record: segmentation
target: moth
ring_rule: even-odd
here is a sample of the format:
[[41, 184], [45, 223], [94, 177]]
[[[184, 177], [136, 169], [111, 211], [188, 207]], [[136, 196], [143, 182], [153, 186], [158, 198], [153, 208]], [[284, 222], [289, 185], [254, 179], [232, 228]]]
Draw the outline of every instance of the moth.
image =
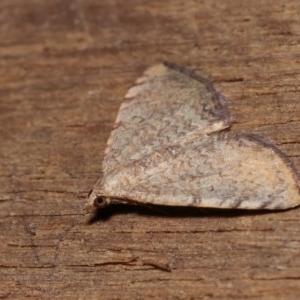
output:
[[162, 63], [149, 68], [144, 73], [128, 91], [121, 106], [109, 139], [102, 164], [102, 178], [98, 181], [89, 195], [88, 206], [103, 207], [111, 203], [168, 205], [169, 206], [186, 206], [228, 209], [253, 209], [282, 210], [300, 205], [300, 182], [293, 164], [275, 145], [264, 138], [256, 135], [234, 134], [229, 131], [232, 121], [226, 100], [214, 87], [210, 81], [185, 68], [172, 63]]

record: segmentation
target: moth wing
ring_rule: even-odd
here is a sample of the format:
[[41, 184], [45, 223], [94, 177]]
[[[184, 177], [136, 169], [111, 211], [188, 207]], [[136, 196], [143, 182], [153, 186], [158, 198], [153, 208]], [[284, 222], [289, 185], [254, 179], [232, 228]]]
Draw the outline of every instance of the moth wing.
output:
[[286, 209], [300, 204], [299, 183], [296, 173], [292, 165], [282, 153], [274, 146], [256, 137], [242, 136], [238, 137], [219, 134], [204, 137], [170, 148], [162, 149], [158, 152], [133, 164], [131, 168], [125, 169], [117, 173], [112, 173], [105, 177], [102, 183], [102, 196], [110, 198], [125, 199], [129, 202], [137, 202], [161, 205], [186, 206], [237, 209]]
[[138, 160], [154, 152], [163, 145], [175, 143], [186, 135], [196, 132], [199, 134], [204, 134], [224, 129], [230, 125], [230, 116], [224, 99], [214, 88], [210, 82], [188, 70], [176, 65], [169, 63], [165, 63], [156, 65], [146, 70], [143, 76], [137, 80], [135, 85], [129, 89], [121, 106], [115, 124], [115, 128], [112, 132], [107, 144], [102, 167], [104, 173], [118, 169], [134, 160]]

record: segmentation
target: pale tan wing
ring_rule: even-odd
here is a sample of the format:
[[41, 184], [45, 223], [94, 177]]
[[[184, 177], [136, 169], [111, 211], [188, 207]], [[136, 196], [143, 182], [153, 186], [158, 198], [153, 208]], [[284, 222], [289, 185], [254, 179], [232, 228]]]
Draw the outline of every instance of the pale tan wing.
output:
[[256, 137], [232, 137], [222, 134], [212, 134], [212, 135], [166, 149], [134, 164], [129, 169], [124, 169], [118, 173], [110, 174], [103, 183], [102, 190], [102, 196], [110, 198], [125, 199], [129, 202], [137, 202], [161, 205], [188, 206], [236, 209], [286, 209], [300, 204], [299, 181], [292, 165], [282, 153], [273, 145], [265, 142]]
[[165, 63], [156, 65], [146, 70], [143, 76], [136, 81], [136, 85], [129, 89], [121, 106], [116, 120], [115, 127], [108, 141], [102, 168], [104, 174], [116, 169], [120, 169], [125, 165], [129, 164], [134, 160], [138, 160], [154, 151], [162, 146], [177, 143], [186, 135], [191, 134], [204, 134], [224, 129], [230, 125], [230, 116], [224, 99], [207, 80], [186, 69], [170, 63]]

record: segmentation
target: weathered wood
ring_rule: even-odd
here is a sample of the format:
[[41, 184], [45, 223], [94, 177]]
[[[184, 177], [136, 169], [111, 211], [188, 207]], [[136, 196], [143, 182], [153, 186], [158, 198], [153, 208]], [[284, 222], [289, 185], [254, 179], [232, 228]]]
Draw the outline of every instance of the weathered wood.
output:
[[101, 158], [119, 106], [126, 90], [148, 65], [165, 60], [173, 61], [191, 68], [211, 79], [227, 98], [235, 121], [232, 130], [259, 133], [272, 139], [291, 159], [300, 171], [300, 108], [299, 1], [268, 0], [262, 1], [210, 1], [189, 1], [86, 0], [71, 1], [1, 0], [0, 5], [0, 139], [0, 297], [9, 299], [26, 298], [141, 299], [149, 298], [168, 299], [218, 298], [223, 299], [298, 299], [300, 294], [299, 246], [300, 242], [299, 209], [267, 214], [168, 209], [157, 212], [147, 208], [125, 207], [106, 208], [92, 225], [83, 208], [88, 191], [99, 177]]

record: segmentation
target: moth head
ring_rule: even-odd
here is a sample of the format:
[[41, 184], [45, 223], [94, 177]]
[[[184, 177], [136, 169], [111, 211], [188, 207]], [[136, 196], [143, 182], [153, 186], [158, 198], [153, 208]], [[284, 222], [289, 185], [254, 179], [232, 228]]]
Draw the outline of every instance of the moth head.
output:
[[98, 193], [94, 190], [91, 190], [88, 195], [88, 200], [87, 209], [89, 209], [89, 210], [96, 207], [97, 208], [102, 208], [110, 204], [110, 199], [105, 197]]

